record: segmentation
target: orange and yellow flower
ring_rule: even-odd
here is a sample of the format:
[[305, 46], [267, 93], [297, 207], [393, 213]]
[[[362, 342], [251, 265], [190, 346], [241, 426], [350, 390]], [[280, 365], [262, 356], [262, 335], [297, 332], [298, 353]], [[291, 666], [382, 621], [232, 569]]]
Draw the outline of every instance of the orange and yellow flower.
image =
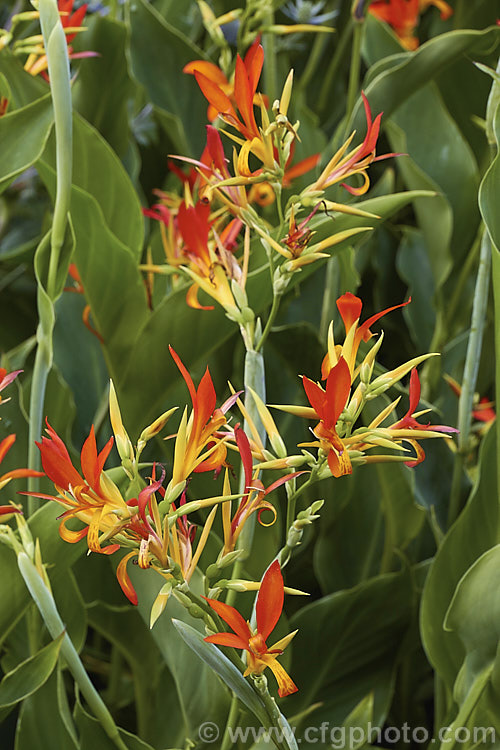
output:
[[333, 334], [333, 326], [330, 326], [328, 340], [328, 350], [322, 364], [322, 378], [326, 379], [332, 367], [336, 365], [341, 356], [348, 364], [352, 379], [354, 379], [357, 352], [362, 341], [367, 341], [374, 335], [370, 329], [372, 325], [389, 312], [405, 306], [411, 302], [411, 297], [407, 302], [393, 306], [375, 314], [360, 324], [360, 319], [363, 305], [362, 300], [351, 293], [346, 293], [337, 299], [337, 306], [343, 322], [346, 336], [343, 345], [335, 345]]
[[364, 92], [361, 92], [367, 123], [367, 131], [363, 143], [353, 149], [348, 151], [355, 134], [355, 130], [328, 163], [315, 183], [307, 191], [321, 191], [338, 182], [354, 175], [360, 175], [364, 183], [359, 187], [352, 187], [342, 182], [342, 186], [352, 194], [358, 196], [365, 194], [369, 188], [370, 182], [367, 172], [368, 167], [373, 163], [397, 155], [393, 153], [376, 156], [375, 151], [380, 129], [382, 113], [378, 114], [373, 121], [369, 104]]
[[211, 607], [232, 629], [233, 633], [225, 632], [207, 636], [204, 640], [209, 643], [244, 650], [247, 655], [247, 668], [243, 675], [260, 675], [268, 666], [272, 671], [278, 684], [279, 697], [285, 697], [297, 691], [297, 687], [277, 659], [298, 631], [293, 632], [270, 647], [267, 646], [266, 641], [274, 629], [281, 615], [284, 601], [284, 586], [279, 562], [275, 561], [270, 566], [263, 577], [256, 604], [256, 630], [254, 631], [235, 608], [217, 600], [207, 598], [206, 600]]
[[[25, 493], [57, 501], [67, 509], [61, 516], [60, 535], [65, 541], [76, 542], [87, 536], [88, 547], [91, 551], [110, 555], [119, 548], [120, 544], [113, 544], [102, 547], [100, 537], [102, 531], [106, 539], [116, 533], [134, 514], [114, 483], [104, 472], [104, 465], [114, 442], [112, 436], [102, 450], [98, 453], [93, 425], [82, 448], [80, 457], [82, 474], [74, 467], [65, 444], [47, 421], [47, 433], [37, 445], [40, 449], [43, 469], [46, 475], [54, 484], [59, 495], [55, 497], [33, 493]], [[66, 527], [66, 521], [74, 516], [85, 524], [84, 528], [78, 531], [71, 530]]]
[[176, 352], [170, 345], [169, 350], [187, 385], [191, 398], [193, 408], [189, 421], [185, 409], [176, 438], [171, 487], [181, 484], [194, 472], [202, 472], [219, 470], [225, 462], [227, 451], [224, 438], [218, 434], [222, 426], [226, 424], [226, 413], [236, 401], [239, 394], [235, 394], [224, 402], [221, 407], [216, 407], [216, 394], [208, 367], [196, 390], [192, 378]]

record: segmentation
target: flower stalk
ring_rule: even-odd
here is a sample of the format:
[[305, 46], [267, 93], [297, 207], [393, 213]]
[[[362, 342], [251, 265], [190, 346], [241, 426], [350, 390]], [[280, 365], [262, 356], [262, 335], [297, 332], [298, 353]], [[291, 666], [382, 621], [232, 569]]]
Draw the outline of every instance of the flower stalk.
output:
[[[93, 685], [68, 634], [65, 633], [62, 643], [61, 652], [74, 679], [90, 708], [113, 743], [120, 750], [127, 750], [127, 746], [121, 738], [117, 727], [109, 711]], [[40, 612], [49, 632], [53, 639], [57, 638], [66, 630], [62, 621], [51, 593], [30, 558], [25, 552], [21, 551], [18, 555], [18, 566], [27, 587], [34, 601]]]

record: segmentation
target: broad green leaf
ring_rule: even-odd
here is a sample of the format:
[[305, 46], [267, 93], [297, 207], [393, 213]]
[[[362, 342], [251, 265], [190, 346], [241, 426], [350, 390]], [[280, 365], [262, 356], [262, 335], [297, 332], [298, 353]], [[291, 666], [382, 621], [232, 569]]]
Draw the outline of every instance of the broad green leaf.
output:
[[[138, 259], [142, 251], [143, 233], [143, 223], [141, 209], [137, 194], [125, 170], [117, 156], [96, 129], [75, 113], [74, 118], [73, 186], [93, 197], [97, 204], [101, 217], [114, 235], [127, 247], [134, 258]], [[51, 192], [54, 192], [55, 172], [55, 139], [51, 136], [41, 160], [44, 170], [42, 176]], [[75, 208], [72, 204], [71, 213], [75, 213]]]
[[[175, 681], [184, 724], [184, 733], [187, 738], [198, 741], [198, 729], [203, 722], [209, 720], [221, 726], [225, 724], [230, 701], [229, 692], [210, 668], [200, 662], [199, 658], [183, 641], [172, 623], [172, 617], [181, 620], [187, 620], [202, 629], [202, 623], [190, 617], [184, 607], [171, 595], [164, 611], [155, 624], [151, 633]], [[139, 598], [138, 611], [147, 627], [149, 627], [151, 607], [165, 580], [152, 570], [142, 571], [138, 567], [130, 566], [129, 573]], [[197, 577], [196, 573], [189, 585], [194, 586]]]
[[90, 17], [85, 34], [76, 40], [75, 48], [89, 50], [98, 53], [97, 57], [85, 60], [80, 64], [77, 77], [73, 86], [73, 105], [86, 121], [94, 126], [119, 156], [123, 156], [127, 150], [129, 137], [128, 108], [130, 98], [133, 92], [133, 85], [128, 75], [126, 55], [127, 30], [125, 26], [113, 19], [95, 14]]
[[346, 746], [346, 750], [357, 750], [365, 745], [366, 741], [369, 736], [369, 732], [372, 726], [374, 697], [373, 693], [369, 693], [366, 697], [361, 700], [348, 716], [343, 723], [343, 728], [345, 729], [348, 738]]
[[16, 730], [15, 750], [45, 750], [49, 747], [71, 749], [78, 750], [77, 738], [69, 732], [67, 726], [61, 717], [57, 693], [57, 674], [54, 672], [43, 686], [25, 700], [21, 707]]
[[20, 664], [13, 670], [5, 675], [0, 684], [0, 709], [23, 700], [37, 691], [46, 681], [50, 676], [56, 665], [64, 633], [51, 642], [37, 653]]
[[216, 673], [220, 676], [223, 681], [249, 710], [259, 719], [263, 726], [267, 726], [270, 721], [259, 697], [242, 675], [215, 644], [206, 643], [199, 632], [186, 623], [174, 619], [173, 623], [177, 631], [190, 648]]
[[200, 155], [205, 141], [206, 101], [199, 90], [194, 77], [183, 73], [182, 69], [190, 61], [206, 57], [205, 53], [197, 47], [181, 32], [161, 17], [152, 5], [141, 0], [135, 0], [127, 6], [128, 12], [127, 23], [130, 29], [130, 50], [131, 68], [134, 76], [144, 87], [151, 102], [160, 109], [169, 126], [167, 132], [178, 153], [196, 158]]
[[455, 691], [455, 697], [460, 705], [464, 702], [475, 681], [481, 676], [488, 667], [492, 667], [496, 657], [500, 640], [500, 545], [496, 545], [476, 560], [460, 579], [445, 617], [444, 626], [445, 630], [455, 632], [460, 638], [465, 648], [466, 656]]
[[[411, 227], [403, 229], [403, 237], [398, 251], [396, 263], [398, 272], [401, 277], [408, 285], [408, 291], [413, 303], [403, 308], [403, 315], [410, 331], [417, 351], [422, 352], [429, 351], [435, 326], [436, 316], [432, 303], [435, 290], [435, 285], [428, 253], [422, 232]], [[432, 200], [426, 203], [431, 204]]]
[[[497, 107], [494, 117], [494, 128], [496, 143], [496, 153], [482, 181], [479, 192], [479, 204], [482, 216], [492, 243], [492, 276], [496, 314], [495, 319], [495, 337], [497, 357], [496, 362], [496, 392], [497, 404], [500, 397], [500, 360], [498, 354], [500, 347], [500, 220], [498, 209], [498, 197], [500, 193], [500, 106]], [[497, 437], [500, 445], [500, 423], [497, 419]], [[498, 472], [498, 480], [500, 483], [500, 461], [497, 460]]]
[[463, 647], [455, 632], [444, 631], [445, 616], [459, 581], [468, 568], [486, 551], [495, 545], [500, 539], [497, 496], [495, 430], [489, 430], [481, 450], [478, 478], [467, 505], [444, 539], [437, 553], [428, 575], [422, 598], [421, 621], [421, 635], [424, 648], [431, 663], [445, 683], [450, 694], [465, 653]]
[[383, 575], [350, 589], [327, 596], [303, 608], [290, 619], [291, 627], [300, 629], [293, 643], [291, 675], [299, 688], [299, 692], [287, 698], [287, 712], [295, 714], [315, 702], [323, 703], [315, 712], [315, 723], [319, 725], [324, 719], [337, 727], [362, 699], [372, 691], [374, 696], [374, 723], [383, 723], [390, 702], [393, 687], [392, 676], [398, 657], [394, 644], [399, 643], [409, 628], [413, 609], [413, 595], [410, 575], [407, 571], [402, 573]]
[[[383, 112], [387, 120], [396, 109], [422, 86], [431, 80], [455, 60], [460, 58], [463, 54], [474, 54], [489, 48], [500, 40], [500, 28], [490, 27], [481, 31], [463, 30], [452, 31], [433, 38], [426, 42], [413, 53], [397, 56], [393, 59], [383, 60], [369, 71], [370, 82], [363, 88], [373, 113]], [[355, 129], [362, 133], [365, 126], [362, 102], [358, 100], [348, 131]], [[373, 19], [368, 16], [367, 23], [371, 23]]]
[[53, 125], [53, 114], [51, 96], [47, 95], [20, 109], [10, 111], [0, 119], [0, 141], [2, 145], [2, 159], [0, 165], [0, 189], [7, 187], [11, 180], [36, 162], [44, 150], [45, 146]]

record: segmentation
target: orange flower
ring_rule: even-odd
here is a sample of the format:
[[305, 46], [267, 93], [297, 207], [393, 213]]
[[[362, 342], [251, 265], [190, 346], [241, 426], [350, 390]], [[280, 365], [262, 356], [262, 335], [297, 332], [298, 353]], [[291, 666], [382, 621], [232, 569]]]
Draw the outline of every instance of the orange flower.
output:
[[[253, 110], [254, 101], [263, 65], [264, 53], [258, 37], [247, 52], [244, 59], [237, 55], [233, 85], [229, 82], [223, 72], [214, 64], [200, 59], [187, 64], [184, 68], [184, 72], [194, 74], [201, 91], [209, 102], [208, 116], [211, 122], [218, 115], [244, 135], [247, 140], [260, 137]], [[238, 117], [236, 110], [238, 110], [242, 118]]]
[[[47, 421], [48, 438], [44, 436], [38, 446], [41, 452], [42, 464], [45, 474], [54, 484], [60, 496], [56, 497], [34, 493], [22, 493], [55, 500], [68, 509], [63, 513], [59, 531], [63, 540], [74, 543], [87, 536], [88, 546], [91, 551], [107, 554], [111, 554], [119, 548], [119, 543], [101, 547], [99, 533], [104, 530], [106, 538], [116, 533], [132, 517], [132, 512], [122, 496], [118, 488], [104, 472], [103, 467], [113, 445], [112, 437], [99, 454], [97, 450], [93, 425], [81, 451], [81, 463], [83, 478], [73, 465], [64, 443]], [[66, 520], [75, 516], [87, 525], [81, 531], [73, 531], [65, 527]]]
[[375, 151], [380, 129], [381, 113], [372, 121], [371, 111], [366, 96], [361, 92], [367, 123], [367, 132], [363, 143], [346, 154], [355, 134], [355, 130], [332, 158], [310, 190], [315, 191], [323, 190], [331, 185], [358, 173], [363, 179], [363, 185], [358, 188], [351, 187], [344, 183], [341, 184], [350, 193], [357, 196], [362, 195], [368, 190], [370, 183], [367, 173], [367, 169], [371, 163], [397, 155], [393, 153], [375, 156]]
[[[428, 431], [444, 433], [458, 433], [457, 429], [448, 426], [440, 425], [422, 424], [413, 416], [416, 412], [420, 399], [421, 388], [417, 370], [414, 368], [411, 372], [410, 378], [409, 395], [409, 407], [407, 412], [403, 418], [393, 425], [390, 429], [395, 430], [407, 430]], [[413, 447], [417, 454], [416, 459], [404, 463], [410, 467], [415, 467], [425, 459], [425, 453], [422, 447], [415, 440], [409, 439], [408, 441]]]
[[371, 326], [384, 315], [394, 310], [407, 305], [412, 301], [410, 297], [407, 302], [386, 309], [372, 316], [361, 324], [359, 324], [363, 303], [361, 299], [349, 292], [337, 299], [337, 306], [344, 324], [346, 335], [343, 346], [336, 346], [333, 339], [333, 328], [331, 327], [329, 332], [328, 351], [322, 363], [322, 378], [326, 379], [331, 369], [337, 362], [341, 355], [347, 363], [353, 377], [357, 353], [362, 340], [366, 342], [374, 335], [370, 330]]
[[233, 230], [239, 231], [242, 223], [237, 219], [235, 223], [231, 222], [222, 234], [217, 245], [219, 255], [209, 246], [209, 234], [211, 229], [210, 212], [210, 204], [199, 201], [193, 206], [187, 206], [184, 202], [180, 205], [177, 216], [177, 222], [178, 230], [184, 242], [183, 253], [189, 259], [190, 265], [186, 269], [196, 283], [188, 290], [187, 301], [190, 306], [199, 309], [214, 309], [202, 306], [199, 302], [197, 296], [199, 286], [230, 313], [237, 313], [238, 309], [230, 287], [226, 267], [230, 269], [231, 257], [224, 246], [223, 241], [233, 242]]
[[392, 27], [399, 38], [402, 45], [409, 50], [415, 50], [419, 45], [419, 40], [414, 33], [419, 21], [419, 14], [432, 4], [441, 11], [441, 17], [444, 21], [451, 16], [453, 12], [452, 8], [443, 0], [373, 0], [369, 7], [369, 12], [387, 23]]
[[216, 394], [208, 366], [197, 390], [188, 371], [173, 348], [169, 345], [169, 350], [186, 383], [191, 397], [193, 409], [191, 417], [188, 422], [186, 411], [184, 412], [176, 439], [171, 485], [173, 487], [184, 481], [194, 472], [214, 471], [221, 468], [224, 463], [227, 452], [224, 440], [216, 434], [226, 422], [225, 412], [237, 401], [239, 393], [232, 396], [220, 407], [216, 409]]
[[[320, 419], [319, 424], [315, 427], [313, 432], [319, 439], [320, 446], [327, 455], [328, 465], [333, 476], [338, 477], [352, 473], [351, 460], [342, 440], [337, 433], [336, 426], [339, 418], [348, 400], [351, 386], [351, 375], [346, 362], [341, 356], [337, 363], [329, 372], [326, 382], [325, 390], [318, 384], [303, 376], [303, 384], [307, 397], [316, 417]], [[308, 412], [307, 416], [311, 416]]]
[[284, 585], [279, 563], [275, 560], [264, 574], [256, 603], [256, 621], [257, 627], [254, 633], [249, 624], [234, 607], [213, 599], [206, 599], [209, 605], [232, 629], [232, 633], [224, 632], [206, 637], [204, 640], [209, 643], [245, 650], [247, 654], [247, 667], [243, 676], [253, 674], [260, 675], [268, 666], [272, 671], [278, 683], [278, 693], [281, 698], [296, 692], [298, 688], [276, 658], [290, 642], [297, 631], [295, 631], [268, 648], [266, 641], [277, 624], [283, 608], [284, 596]]
[[[85, 293], [83, 285], [76, 264], [70, 262], [68, 269], [68, 274], [73, 280], [73, 285], [65, 287], [63, 291], [76, 293], [84, 295]], [[89, 331], [98, 338], [101, 343], [105, 343], [103, 338], [90, 322], [91, 308], [89, 304], [86, 304], [82, 313], [82, 321]]]

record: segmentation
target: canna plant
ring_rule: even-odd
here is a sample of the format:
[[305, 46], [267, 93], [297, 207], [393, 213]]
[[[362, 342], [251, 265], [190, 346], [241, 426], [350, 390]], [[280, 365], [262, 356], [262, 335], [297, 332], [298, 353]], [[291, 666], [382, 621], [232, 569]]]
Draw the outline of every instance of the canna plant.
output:
[[2, 10], [0, 37], [0, 252], [1, 328], [0, 409], [1, 560], [5, 571], [1, 610], [1, 747], [191, 748], [338, 747], [386, 746], [397, 729], [402, 744], [422, 742], [412, 728], [425, 729], [428, 746], [494, 744], [500, 724], [496, 702], [498, 509], [493, 346], [497, 323], [488, 295], [490, 282], [498, 293], [498, 27], [494, 4], [371, 0], [273, 3], [191, 0], [181, 9], [159, 2], [84, 4], [39, 0], [33, 7]]

